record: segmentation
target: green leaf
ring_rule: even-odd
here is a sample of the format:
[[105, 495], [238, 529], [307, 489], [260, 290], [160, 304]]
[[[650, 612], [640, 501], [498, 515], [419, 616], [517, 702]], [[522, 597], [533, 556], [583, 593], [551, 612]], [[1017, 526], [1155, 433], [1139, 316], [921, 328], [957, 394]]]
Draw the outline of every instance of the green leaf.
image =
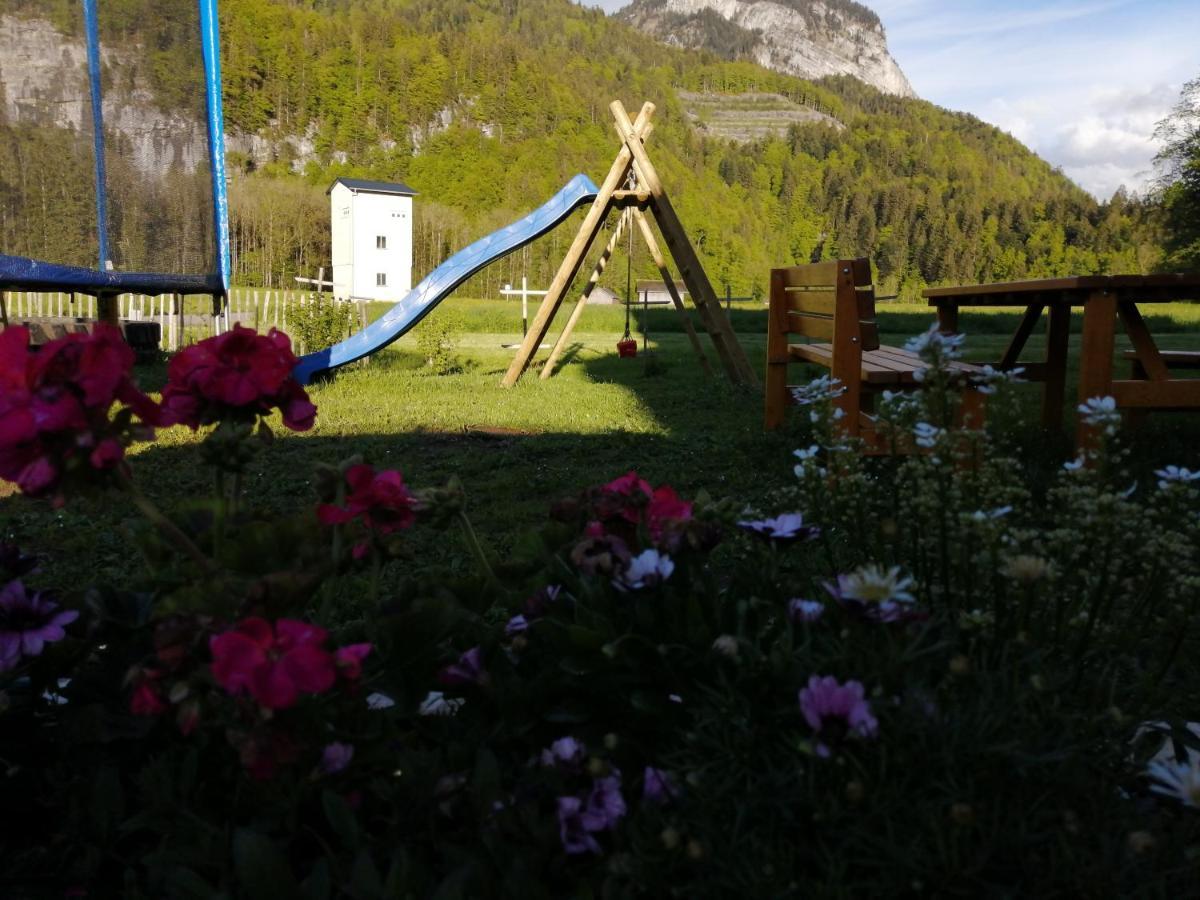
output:
[[113, 833], [124, 816], [124, 794], [119, 774], [114, 767], [106, 766], [99, 771], [92, 782], [90, 812], [93, 824], [102, 840], [106, 841]]
[[237, 829], [233, 841], [233, 852], [236, 875], [240, 886], [246, 896], [270, 898], [277, 900], [302, 897], [286, 856], [278, 845], [266, 836], [248, 829]]
[[177, 868], [172, 870], [167, 879], [168, 889], [167, 894], [173, 898], [195, 898], [195, 900], [212, 900], [218, 893], [215, 888], [193, 871], [186, 868]]
[[325, 815], [331, 827], [346, 848], [353, 850], [359, 845], [359, 835], [358, 826], [355, 814], [343, 797], [333, 791], [325, 790], [322, 794], [322, 803]]
[[302, 893], [305, 900], [329, 900], [332, 896], [332, 882], [327, 859], [322, 858], [315, 863], [309, 876], [302, 885]]
[[474, 867], [469, 864], [452, 873], [441, 882], [435, 892], [431, 895], [430, 900], [466, 900], [470, 895], [465, 892], [472, 875]]
[[383, 897], [383, 888], [381, 876], [369, 852], [364, 849], [356, 857], [352, 866], [350, 874], [349, 892], [357, 900], [372, 900]]

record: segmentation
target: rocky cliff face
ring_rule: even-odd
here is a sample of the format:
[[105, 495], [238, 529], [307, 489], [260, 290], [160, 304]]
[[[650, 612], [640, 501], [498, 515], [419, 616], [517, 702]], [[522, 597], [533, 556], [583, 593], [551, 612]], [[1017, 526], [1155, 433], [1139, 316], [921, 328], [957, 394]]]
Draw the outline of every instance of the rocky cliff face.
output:
[[916, 96], [909, 82], [888, 51], [884, 29], [874, 12], [850, 0], [661, 0], [637, 0], [617, 13], [618, 17], [668, 43], [712, 51], [726, 58], [752, 60], [769, 68], [810, 79], [839, 74], [848, 74], [887, 93], [910, 97]]

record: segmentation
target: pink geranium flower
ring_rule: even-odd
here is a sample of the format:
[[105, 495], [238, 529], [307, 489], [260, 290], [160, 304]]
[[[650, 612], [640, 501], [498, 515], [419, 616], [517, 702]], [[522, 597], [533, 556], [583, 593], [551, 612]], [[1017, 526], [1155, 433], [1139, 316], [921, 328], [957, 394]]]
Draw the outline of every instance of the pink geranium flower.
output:
[[335, 653], [335, 664], [340, 675], [349, 680], [356, 680], [361, 676], [362, 668], [362, 662], [369, 654], [374, 646], [369, 643], [359, 643], [341, 647]]
[[294, 705], [302, 693], [319, 694], [331, 688], [337, 679], [335, 657], [323, 647], [328, 633], [322, 628], [293, 619], [279, 619], [274, 627], [261, 618], [246, 618], [233, 629], [211, 639], [210, 646], [213, 658], [212, 671], [215, 679], [225, 690], [234, 695], [247, 691], [265, 709], [282, 709]]
[[819, 756], [826, 757], [831, 755], [831, 744], [836, 746], [848, 737], [870, 738], [877, 734], [878, 722], [872, 715], [869, 703], [865, 698], [863, 684], [852, 679], [842, 686], [833, 676], [820, 677], [815, 675], [809, 679], [808, 685], [799, 692], [799, 704], [805, 719], [818, 736], [816, 751]]
[[79, 614], [76, 610], [61, 610], [41, 592], [30, 594], [20, 580], [11, 582], [0, 591], [0, 673], [13, 669], [24, 659], [39, 656], [46, 644], [62, 640], [65, 636], [64, 627], [77, 619]]
[[253, 421], [277, 408], [281, 411], [284, 425], [293, 431], [306, 431], [312, 427], [317, 411], [303, 388], [291, 374], [298, 361], [292, 351], [289, 336], [273, 328], [266, 336], [236, 324], [232, 330], [204, 340], [176, 354], [168, 367], [168, 382], [162, 394], [164, 412], [171, 423], [187, 425], [193, 429], [225, 419]]
[[411, 527], [415, 520], [414, 499], [404, 483], [400, 472], [396, 470], [385, 470], [378, 472], [369, 463], [352, 466], [346, 473], [346, 481], [350, 490], [342, 507], [330, 504], [320, 505], [317, 518], [324, 524], [342, 524], [360, 517], [367, 528], [386, 534]]
[[650, 501], [645, 510], [646, 523], [651, 539], [657, 543], [661, 541], [666, 533], [674, 526], [688, 521], [692, 518], [693, 506], [691, 502], [682, 500], [671, 486], [664, 485], [654, 490]]
[[147, 426], [160, 422], [160, 410], [131, 380], [134, 353], [125, 343], [118, 330], [99, 324], [91, 334], [73, 334], [51, 341], [34, 354], [30, 349], [28, 329], [12, 326], [0, 333], [0, 477], [18, 484], [24, 493], [35, 496], [53, 493], [71, 471], [86, 477], [123, 465], [125, 447], [134, 436], [150, 437], [151, 431], [134, 429], [128, 417], [109, 418], [110, 408], [120, 401]]
[[638, 475], [636, 471], [631, 470], [627, 473], [602, 486], [602, 492], [627, 497], [636, 497], [640, 495], [649, 498], [653, 492], [649, 483]]
[[143, 675], [135, 688], [131, 697], [130, 712], [137, 716], [153, 717], [164, 713], [169, 707], [156, 683], [159, 673], [147, 671]]

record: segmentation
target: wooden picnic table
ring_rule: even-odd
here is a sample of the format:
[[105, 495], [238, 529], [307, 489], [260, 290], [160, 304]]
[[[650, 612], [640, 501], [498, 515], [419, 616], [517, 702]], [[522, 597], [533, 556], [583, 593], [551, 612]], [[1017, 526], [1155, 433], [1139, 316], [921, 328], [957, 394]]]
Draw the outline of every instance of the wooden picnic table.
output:
[[[1042, 424], [1049, 428], [1062, 427], [1068, 343], [1072, 308], [1083, 308], [1083, 326], [1079, 364], [1079, 402], [1098, 396], [1113, 396], [1119, 407], [1138, 409], [1177, 409], [1200, 408], [1200, 379], [1172, 379], [1169, 366], [1151, 336], [1139, 308], [1143, 304], [1200, 298], [1200, 273], [1185, 274], [1081, 276], [927, 289], [922, 293], [937, 310], [940, 331], [956, 334], [960, 306], [1024, 308], [1021, 321], [996, 367], [1003, 369], [1024, 366], [1027, 379], [1044, 382]], [[1118, 319], [1131, 342], [1141, 377], [1114, 381], [1113, 360]], [[1019, 358], [1043, 311], [1048, 309], [1046, 353], [1042, 362], [1019, 362]], [[1081, 446], [1094, 437], [1082, 422], [1076, 433]]]

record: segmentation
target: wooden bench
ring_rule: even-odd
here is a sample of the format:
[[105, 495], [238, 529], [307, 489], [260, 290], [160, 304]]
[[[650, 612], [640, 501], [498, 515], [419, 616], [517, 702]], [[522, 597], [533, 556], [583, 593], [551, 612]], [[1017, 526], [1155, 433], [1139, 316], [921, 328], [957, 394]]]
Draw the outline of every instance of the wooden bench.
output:
[[[772, 270], [767, 345], [767, 366], [765, 396], [765, 427], [769, 430], [780, 427], [793, 400], [787, 380], [787, 366], [796, 361], [827, 367], [843, 391], [833, 402], [845, 414], [840, 421], [845, 434], [865, 439], [869, 451], [883, 451], [871, 413], [875, 394], [884, 390], [915, 389], [920, 383], [915, 373], [927, 366], [915, 352], [880, 344], [870, 266], [868, 259], [849, 259]], [[964, 395], [963, 418], [972, 423], [982, 420], [983, 395], [968, 388]], [[964, 376], [981, 374], [981, 368], [956, 361], [951, 368]], [[791, 334], [826, 341], [818, 343], [790, 343]]]

